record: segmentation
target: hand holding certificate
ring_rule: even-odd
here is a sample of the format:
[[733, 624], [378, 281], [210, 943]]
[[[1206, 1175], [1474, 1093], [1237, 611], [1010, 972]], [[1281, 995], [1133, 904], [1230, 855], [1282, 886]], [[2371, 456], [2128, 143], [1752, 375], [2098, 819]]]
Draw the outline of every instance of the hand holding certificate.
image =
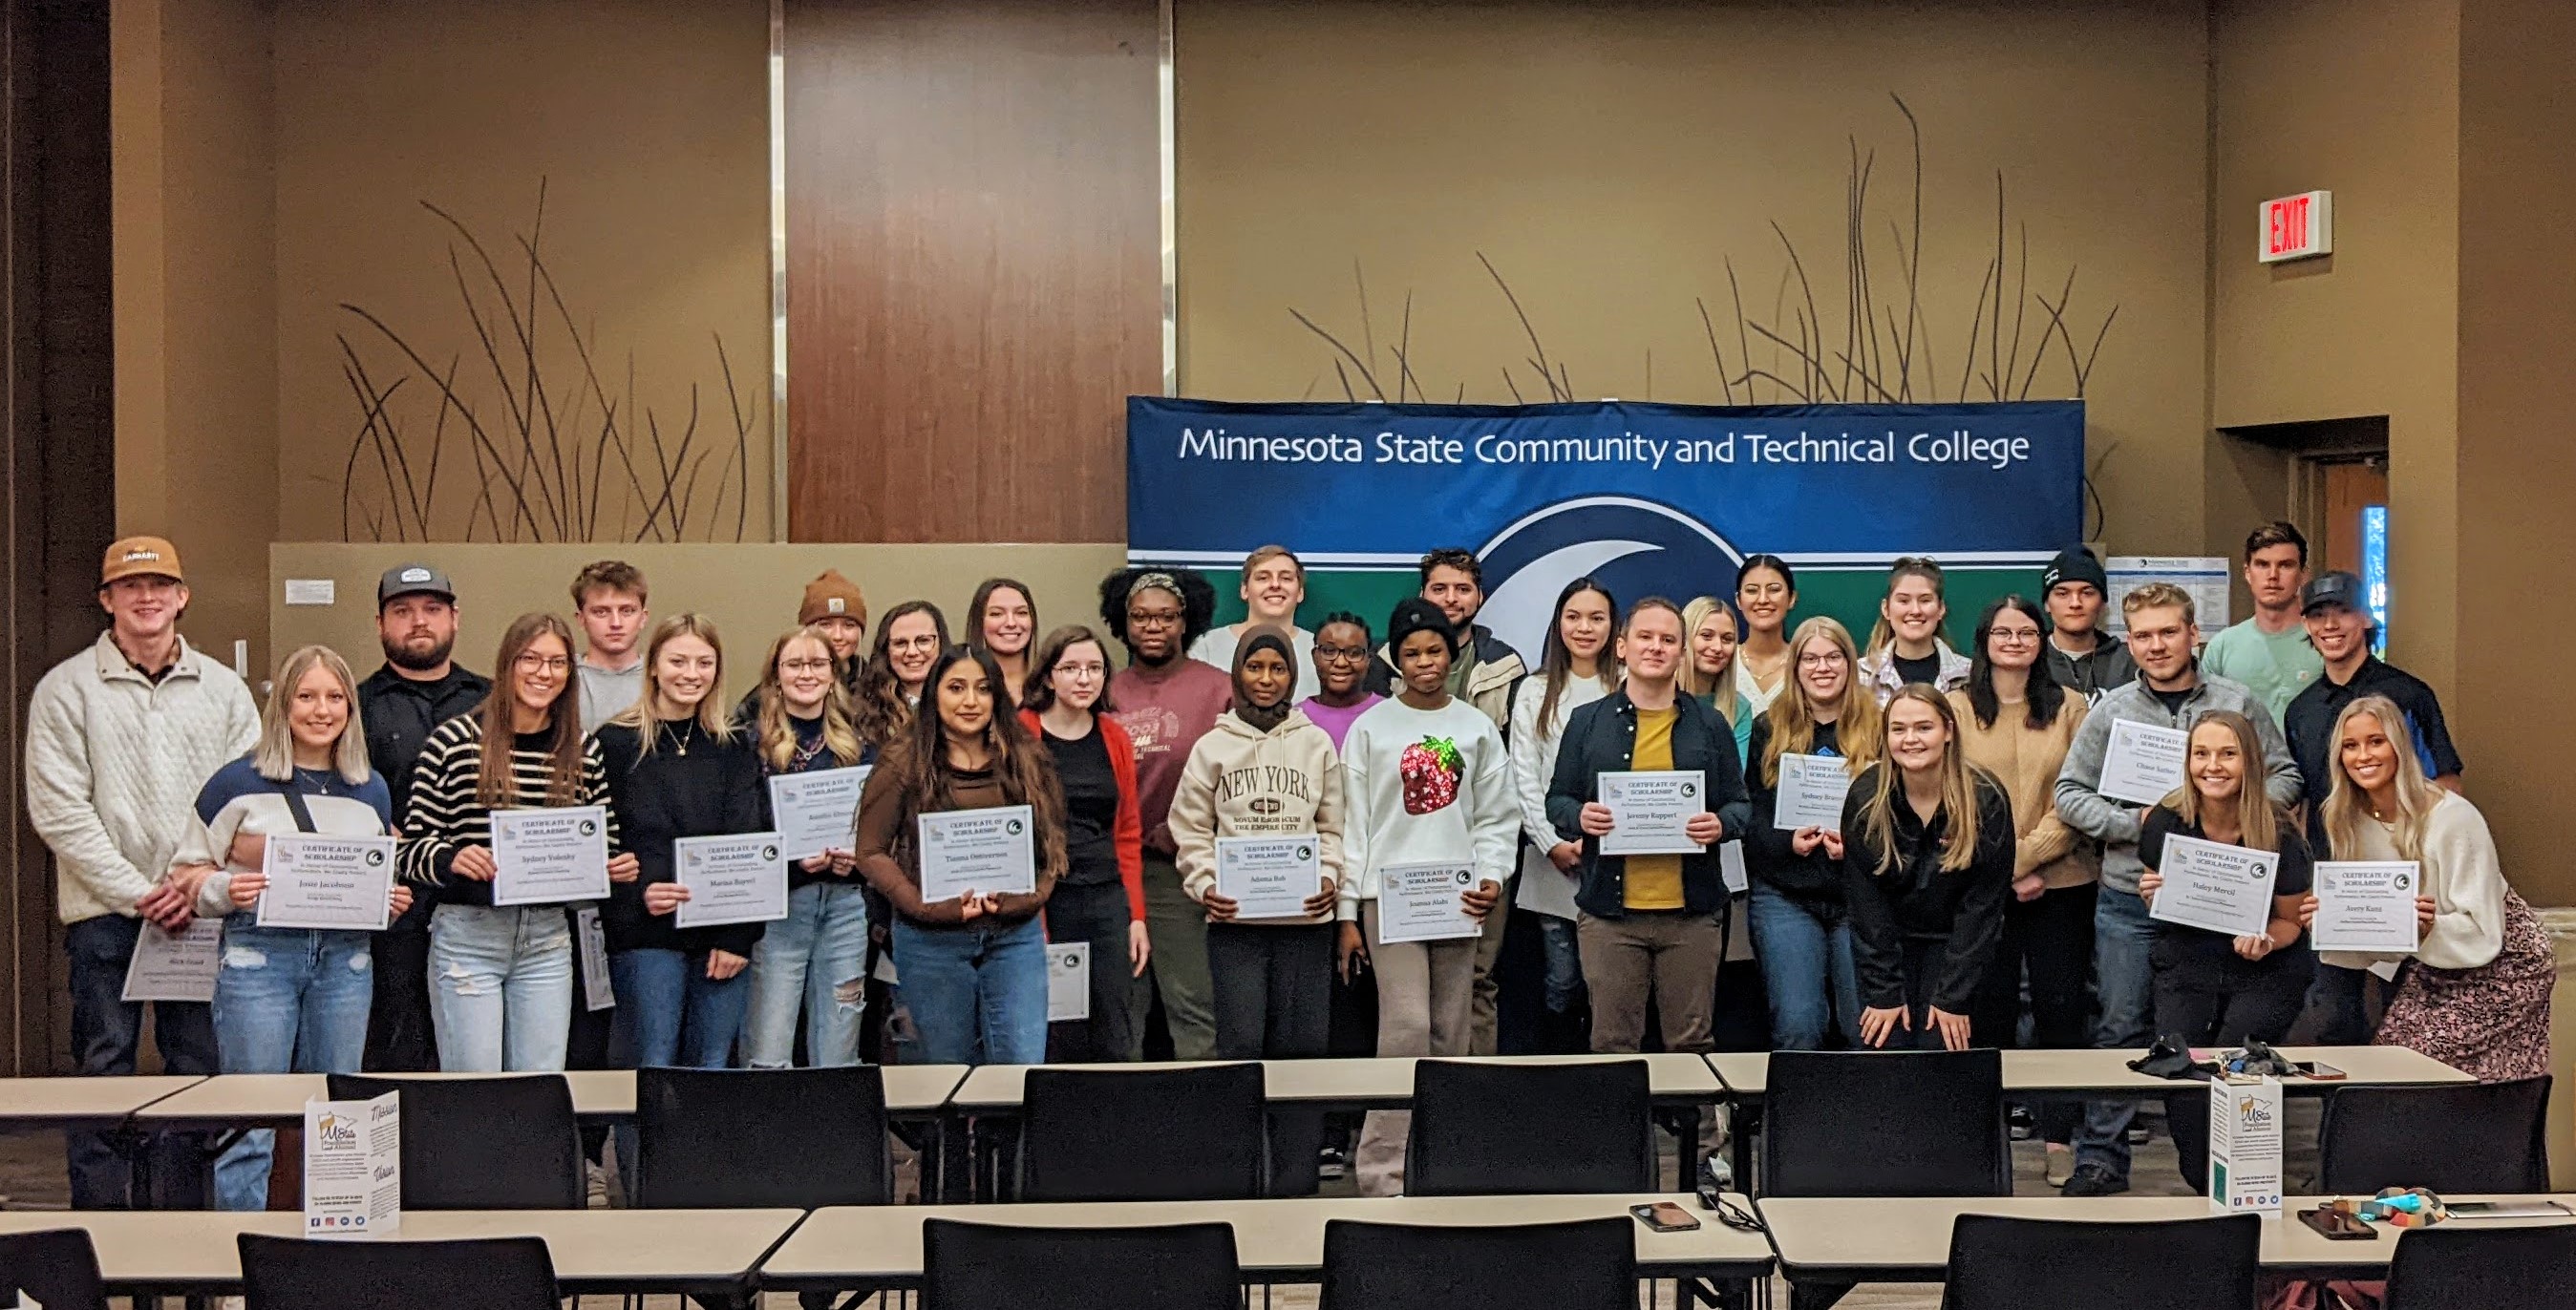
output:
[[761, 833], [675, 839], [674, 844], [675, 880], [690, 893], [677, 907], [674, 925], [682, 929], [779, 920], [786, 917], [787, 886], [779, 833]]
[[1035, 892], [1035, 867], [1032, 807], [1019, 805], [993, 808], [922, 813], [917, 819], [921, 899], [928, 905], [969, 895], [1026, 894]]
[[2417, 900], [2422, 884], [2417, 862], [2321, 862], [2315, 864], [2316, 911], [2311, 928], [2311, 940], [2316, 950], [2392, 955], [2414, 954], [2419, 948]]
[[1305, 902], [1316, 896], [1322, 885], [1319, 838], [1312, 834], [1281, 837], [1218, 837], [1215, 893], [1235, 903], [1234, 918], [1241, 920], [1306, 918]]
[[495, 867], [491, 898], [495, 907], [604, 899], [610, 894], [605, 809], [601, 805], [497, 810], [491, 812], [492, 857]]
[[2241, 937], [2261, 935], [2268, 929], [2273, 907], [2273, 890], [2279, 857], [2276, 853], [2175, 835], [2165, 839], [2160, 883], [2150, 907], [2151, 919]]
[[873, 766], [852, 767], [772, 776], [768, 781], [774, 819], [785, 859], [796, 862], [829, 851], [855, 850], [854, 820], [858, 797]]
[[1793, 832], [1811, 827], [1839, 833], [1845, 801], [1853, 780], [1846, 759], [1834, 756], [1783, 754], [1781, 759], [1774, 828]]
[[1478, 889], [1479, 882], [1472, 868], [1464, 864], [1436, 862], [1384, 866], [1380, 871], [1379, 940], [1381, 944], [1459, 939], [1478, 936], [1482, 928], [1476, 917], [1468, 912], [1463, 896]]
[[1601, 855], [1701, 854], [1705, 847], [1688, 836], [1689, 820], [1705, 811], [1705, 777], [1701, 770], [1603, 772], [1597, 776], [1601, 803], [1612, 811], [1613, 829], [1599, 840]]
[[2188, 731], [2117, 719], [2112, 723], [2097, 791], [2102, 796], [2143, 806], [2153, 805], [2183, 786], [2188, 748]]
[[346, 837], [279, 833], [266, 839], [263, 872], [268, 884], [259, 899], [255, 923], [264, 928], [379, 931], [389, 924], [396, 841], [390, 837]]

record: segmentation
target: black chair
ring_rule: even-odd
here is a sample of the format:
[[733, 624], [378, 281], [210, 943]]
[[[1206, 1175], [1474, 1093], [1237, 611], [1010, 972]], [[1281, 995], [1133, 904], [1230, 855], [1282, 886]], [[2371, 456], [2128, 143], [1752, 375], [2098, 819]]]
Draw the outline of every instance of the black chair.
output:
[[2553, 1079], [2542, 1077], [2486, 1084], [2336, 1088], [2327, 1100], [2320, 1129], [2320, 1193], [2369, 1195], [2387, 1187], [2426, 1187], [2438, 1193], [2533, 1193], [2550, 1191], [2544, 1123]]
[[2256, 1304], [2262, 1219], [2243, 1214], [2158, 1222], [2086, 1222], [1962, 1214], [1954, 1222], [1942, 1310], [2025, 1310], [2029, 1307], [2081, 1306], [2091, 1310], [2240, 1310]]
[[93, 1245], [86, 1229], [68, 1228], [0, 1236], [0, 1295], [14, 1296], [29, 1295], [48, 1310], [108, 1310], [107, 1298]]
[[442, 1310], [469, 1305], [479, 1310], [559, 1310], [557, 1282], [545, 1240], [534, 1237], [433, 1241], [329, 1241], [242, 1234], [238, 1238], [247, 1310]]
[[2506, 1310], [2567, 1305], [2576, 1283], [2576, 1226], [2497, 1227], [2448, 1224], [2433, 1228], [2401, 1231], [2393, 1251], [2386, 1289], [2385, 1310], [2453, 1310], [2462, 1306]]
[[1491, 1310], [1632, 1310], [1636, 1304], [1635, 1222], [1627, 1217], [1554, 1224], [1495, 1226], [1396, 1225], [1336, 1220], [1326, 1222], [1319, 1310], [1385, 1310], [1389, 1307], [1474, 1306]]
[[882, 1073], [874, 1064], [842, 1067], [759, 1070], [640, 1069], [637, 1074], [635, 1203], [642, 1208], [811, 1208], [892, 1203], [893, 1181]]
[[2012, 1193], [2000, 1052], [1986, 1049], [1955, 1052], [1776, 1052], [1770, 1057], [1758, 1173], [1761, 1195], [1787, 1197], [2003, 1196]]
[[1135, 1310], [1242, 1310], [1239, 1267], [1231, 1225], [1221, 1223], [1102, 1228], [1004, 1227], [933, 1218], [923, 1221], [923, 1310]]
[[1251, 1199], [1263, 1196], [1266, 1132], [1264, 1070], [1257, 1062], [1198, 1067], [1103, 1070], [1037, 1068], [1027, 1071], [1022, 1106], [1018, 1199], [1033, 1202]]
[[1655, 1191], [1656, 1175], [1648, 1066], [1641, 1058], [1554, 1064], [1481, 1063], [1417, 1060], [1404, 1189], [1407, 1195], [1440, 1196], [1550, 1193], [1625, 1193]]
[[569, 1083], [559, 1074], [466, 1078], [386, 1078], [334, 1074], [327, 1076], [328, 1095], [335, 1100], [371, 1100], [389, 1091], [400, 1093], [402, 1206], [416, 1210], [580, 1209], [586, 1205], [584, 1161]]

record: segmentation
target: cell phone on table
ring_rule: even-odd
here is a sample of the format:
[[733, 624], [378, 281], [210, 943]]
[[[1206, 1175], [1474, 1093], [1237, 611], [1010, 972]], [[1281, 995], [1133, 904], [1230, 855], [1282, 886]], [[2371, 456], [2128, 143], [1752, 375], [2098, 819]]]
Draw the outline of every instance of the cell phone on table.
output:
[[1700, 1222], [1677, 1203], [1667, 1201], [1632, 1206], [1629, 1211], [1638, 1221], [1657, 1233], [1693, 1231], [1701, 1227]]
[[2311, 1081], [2344, 1081], [2347, 1077], [2345, 1071], [2326, 1063], [2320, 1061], [2308, 1063], [2303, 1075]]

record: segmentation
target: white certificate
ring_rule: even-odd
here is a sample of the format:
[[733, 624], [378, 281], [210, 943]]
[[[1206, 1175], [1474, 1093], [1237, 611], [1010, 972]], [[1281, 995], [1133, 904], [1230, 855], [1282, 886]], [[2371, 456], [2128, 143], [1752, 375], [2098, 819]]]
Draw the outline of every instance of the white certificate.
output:
[[673, 841], [675, 880], [692, 894], [676, 908], [675, 926], [683, 929], [780, 920], [787, 916], [787, 876], [778, 832], [680, 838]]
[[1725, 887], [1732, 895], [1749, 891], [1749, 881], [1741, 840], [1731, 840], [1720, 844], [1719, 849], [1721, 872]]
[[859, 795], [874, 766], [852, 767], [772, 776], [768, 781], [773, 817], [787, 861], [798, 861], [832, 850], [855, 850], [855, 813]]
[[2182, 729], [2160, 727], [2128, 720], [2113, 721], [2097, 791], [2102, 796], [2143, 806], [2152, 806], [2183, 786], [2189, 733]]
[[222, 919], [198, 916], [180, 933], [173, 936], [150, 922], [143, 923], [122, 989], [122, 1000], [128, 1003], [147, 1001], [211, 1002], [221, 964]]
[[2414, 861], [2382, 862], [2318, 862], [2314, 869], [2314, 890], [2318, 904], [2310, 934], [2316, 950], [2357, 952], [2386, 955], [2415, 953], [2419, 947], [2416, 900], [2421, 888], [2420, 866]]
[[2256, 935], [2265, 931], [2271, 918], [2278, 854], [2186, 837], [2167, 837], [2159, 870], [2163, 880], [2150, 908], [2151, 919], [2223, 933], [2231, 937]]
[[613, 982], [610, 975], [603, 923], [597, 906], [582, 906], [573, 914], [576, 944], [581, 953], [580, 957], [585, 1010], [592, 1012], [613, 1008], [615, 1004]]
[[552, 903], [604, 899], [609, 893], [606, 810], [601, 805], [497, 810], [491, 813], [492, 853], [497, 870], [491, 891], [494, 906]]
[[1463, 864], [1435, 862], [1383, 866], [1380, 872], [1379, 939], [1381, 944], [1473, 938], [1481, 933], [1481, 924], [1466, 911], [1461, 896], [1477, 887], [1479, 881], [1471, 867]]
[[396, 841], [390, 837], [340, 837], [302, 834], [276, 834], [266, 838], [263, 871], [269, 881], [257, 904], [255, 924], [264, 928], [382, 931], [388, 924]]
[[1774, 828], [1790, 832], [1812, 827], [1839, 832], [1845, 800], [1853, 780], [1846, 759], [1835, 756], [1785, 754], [1781, 756]]
[[1086, 1020], [1090, 1017], [1089, 957], [1091, 944], [1085, 940], [1047, 944], [1048, 1018], [1050, 1022]]
[[1320, 841], [1315, 834], [1280, 837], [1218, 837], [1215, 892], [1236, 902], [1238, 919], [1304, 918], [1303, 903], [1321, 890]]
[[1701, 853], [1706, 847], [1685, 835], [1689, 820], [1705, 810], [1705, 780], [1702, 770], [1603, 772], [1598, 778], [1600, 800], [1613, 814], [1613, 830], [1600, 839], [1599, 854], [1612, 856]]
[[1035, 892], [1035, 876], [1032, 809], [1026, 805], [926, 813], [917, 818], [921, 897], [926, 904], [956, 899], [970, 892], [981, 894]]

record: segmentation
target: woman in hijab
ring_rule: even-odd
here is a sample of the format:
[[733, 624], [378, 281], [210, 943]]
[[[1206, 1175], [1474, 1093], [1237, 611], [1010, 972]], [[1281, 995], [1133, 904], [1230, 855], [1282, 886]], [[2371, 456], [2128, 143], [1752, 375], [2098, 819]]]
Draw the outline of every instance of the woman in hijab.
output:
[[[1171, 805], [1169, 821], [1185, 892], [1206, 908], [1208, 955], [1214, 991], [1217, 1058], [1230, 1060], [1318, 1057], [1327, 1051], [1337, 896], [1341, 874], [1341, 781], [1335, 749], [1328, 734], [1292, 705], [1299, 673], [1291, 637], [1279, 628], [1260, 625], [1244, 633], [1234, 655], [1232, 704], [1191, 750]], [[1287, 1113], [1273, 1116], [1273, 1189], [1283, 1196], [1313, 1192], [1322, 1125], [1318, 1115]]]

